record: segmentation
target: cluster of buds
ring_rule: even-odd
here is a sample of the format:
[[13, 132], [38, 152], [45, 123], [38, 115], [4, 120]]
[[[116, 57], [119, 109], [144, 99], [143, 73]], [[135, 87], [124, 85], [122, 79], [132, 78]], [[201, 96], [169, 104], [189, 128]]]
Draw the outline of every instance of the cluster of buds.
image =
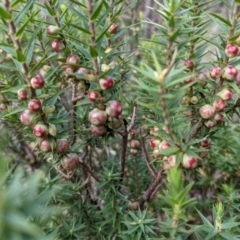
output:
[[208, 104], [205, 105], [200, 108], [199, 111], [200, 115], [205, 121], [204, 123], [206, 127], [211, 128], [215, 126], [218, 122], [221, 122], [224, 116], [222, 113], [227, 103], [227, 101], [232, 99], [233, 94], [231, 89], [229, 88], [223, 88], [219, 93], [218, 91], [217, 96], [218, 98], [214, 101], [212, 105]]
[[152, 153], [154, 158], [158, 159], [162, 159], [163, 155], [161, 154], [161, 150], [162, 151], [172, 146], [166, 141], [164, 140], [161, 141], [158, 133], [159, 129], [155, 126], [150, 130], [150, 135], [152, 136], [149, 141], [149, 144], [153, 151]]
[[237, 84], [239, 84], [240, 75], [239, 70], [234, 67], [235, 66], [229, 65], [222, 69], [218, 66], [213, 67], [210, 71], [209, 74], [212, 79], [216, 80], [220, 78], [221, 76], [224, 80], [229, 81], [236, 81]]
[[[188, 154], [184, 154], [181, 162], [182, 166], [187, 169], [192, 169], [196, 167], [198, 162], [197, 158]], [[172, 156], [168, 157], [167, 162], [168, 160], [168, 168], [170, 167], [174, 167], [176, 165], [176, 161], [177, 157], [176, 155], [170, 155]]]
[[[98, 136], [102, 136], [106, 134], [107, 132], [108, 127], [113, 129], [117, 129], [121, 127], [122, 123], [121, 112], [122, 114], [122, 106], [120, 102], [115, 100], [114, 100], [107, 102], [106, 106], [102, 106], [106, 109], [95, 108], [91, 111], [89, 112], [88, 119], [91, 124], [90, 129], [90, 131], [93, 135]], [[92, 99], [92, 102], [96, 102], [98, 98], [98, 96], [97, 92], [91, 92], [89, 100], [90, 99]], [[95, 99], [95, 93], [97, 97]]]
[[128, 136], [128, 146], [130, 149], [130, 153], [134, 154], [135, 156], [138, 152], [140, 147], [140, 141], [136, 139], [136, 132], [135, 130], [131, 130]]

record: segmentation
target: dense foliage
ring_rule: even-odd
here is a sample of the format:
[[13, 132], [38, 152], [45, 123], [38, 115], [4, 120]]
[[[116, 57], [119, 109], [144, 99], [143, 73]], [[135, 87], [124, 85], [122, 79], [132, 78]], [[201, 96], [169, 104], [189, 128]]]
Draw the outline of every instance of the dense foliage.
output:
[[[0, 240], [43, 239], [125, 240], [158, 239], [240, 239], [239, 216], [239, 193], [238, 189], [240, 173], [239, 141], [240, 51], [240, 1], [221, 1], [229, 13], [229, 19], [214, 11], [219, 3], [194, 0], [156, 0], [157, 9], [146, 6], [158, 16], [160, 24], [144, 18], [144, 14], [138, 8], [139, 1], [128, 3], [122, 0], [79, 0], [13, 1], [5, 0], [0, 5], [0, 62], [0, 117], [1, 121], [0, 202]], [[143, 33], [150, 25], [155, 31], [149, 39], [145, 39]]]

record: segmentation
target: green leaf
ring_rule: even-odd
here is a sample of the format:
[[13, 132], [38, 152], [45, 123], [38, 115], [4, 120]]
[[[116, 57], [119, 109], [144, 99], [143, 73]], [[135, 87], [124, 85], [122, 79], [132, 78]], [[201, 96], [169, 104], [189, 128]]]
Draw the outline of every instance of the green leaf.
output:
[[90, 19], [91, 19], [91, 21], [95, 20], [99, 15], [101, 11], [103, 4], [104, 1], [101, 1], [99, 5], [97, 6], [92, 15]]
[[43, 104], [46, 106], [50, 105], [49, 106], [55, 105], [56, 102], [60, 94], [61, 94], [65, 91], [63, 90], [60, 91], [56, 94], [45, 100]]
[[220, 16], [220, 15], [213, 13], [208, 14], [211, 15], [219, 20], [223, 23], [230, 27], [232, 27], [232, 26], [231, 22], [227, 19]]
[[55, 13], [54, 9], [51, 8], [48, 4], [44, 3], [44, 5], [46, 8], [49, 14], [53, 17], [57, 16], [56, 15], [56, 11]]
[[180, 29], [181, 31], [181, 25], [179, 28], [175, 30], [171, 36], [169, 36], [169, 40], [170, 42], [174, 42], [179, 35]]
[[174, 16], [171, 16], [168, 22], [170, 28], [174, 28], [175, 25]]
[[17, 24], [20, 23], [21, 19], [25, 16], [28, 11], [32, 6], [34, 4], [35, 0], [32, 0], [28, 1], [28, 2], [24, 8], [23, 8], [15, 19], [14, 21], [16, 25]]
[[92, 58], [97, 58], [98, 57], [98, 53], [96, 49], [91, 46], [90, 47], [90, 54]]
[[16, 51], [17, 55], [17, 59], [19, 62], [23, 63], [27, 60], [26, 59], [24, 55], [21, 51], [17, 50]]
[[87, 33], [85, 34], [91, 35], [91, 32], [84, 28], [80, 26], [78, 26], [74, 24], [71, 23], [71, 27], [72, 25], [73, 27], [78, 29], [82, 32]]
[[0, 16], [5, 19], [10, 20], [12, 19], [12, 17], [10, 13], [0, 6]]
[[26, 53], [26, 64], [29, 65], [32, 59], [34, 48], [35, 43], [33, 40], [27, 49], [25, 55]]
[[210, 228], [214, 229], [214, 227], [208, 219], [203, 216], [201, 212], [197, 210], [198, 213], [203, 222], [206, 227], [210, 227]]
[[180, 150], [175, 146], [171, 146], [173, 147], [170, 147], [166, 149], [159, 152], [161, 154], [165, 156], [170, 156], [175, 154]]
[[[31, 21], [31, 20], [33, 16], [32, 14], [32, 16], [27, 19], [27, 20], [17, 32], [16, 35], [17, 38], [21, 37], [24, 32], [26, 26], [28, 25], [29, 21]], [[37, 15], [40, 11], [39, 11], [35, 14]]]

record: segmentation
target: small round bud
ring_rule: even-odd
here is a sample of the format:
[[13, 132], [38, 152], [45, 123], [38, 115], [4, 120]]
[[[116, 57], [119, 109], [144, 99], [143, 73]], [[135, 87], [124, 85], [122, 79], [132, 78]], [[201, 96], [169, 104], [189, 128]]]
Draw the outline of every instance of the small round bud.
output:
[[51, 25], [47, 27], [47, 34], [52, 35], [53, 35], [57, 34], [60, 30], [60, 28], [56, 26], [52, 25]]
[[38, 75], [34, 77], [30, 80], [31, 86], [35, 89], [39, 89], [43, 88], [44, 84], [45, 84], [44, 80], [41, 75]]
[[197, 158], [194, 157], [187, 154], [184, 154], [183, 157], [182, 162], [182, 166], [187, 169], [191, 169], [196, 167], [197, 165]]
[[225, 51], [226, 55], [230, 58], [238, 56], [239, 53], [239, 49], [237, 45], [233, 44], [227, 44]]
[[72, 154], [68, 154], [62, 158], [61, 163], [62, 167], [67, 170], [72, 170], [76, 168], [79, 162], [79, 158], [77, 154], [76, 154], [70, 153]]
[[31, 93], [29, 89], [25, 88], [21, 88], [23, 89], [19, 89], [17, 93], [18, 99], [23, 101], [27, 100], [31, 97]]
[[228, 81], [235, 80], [238, 74], [238, 70], [233, 66], [229, 65], [227, 66], [223, 69], [222, 76], [224, 79]]
[[194, 68], [195, 64], [193, 60], [191, 59], [186, 59], [184, 63], [185, 66], [190, 70], [192, 70]]
[[114, 34], [117, 33], [118, 29], [118, 28], [117, 24], [114, 23], [112, 24], [111, 25], [108, 30], [108, 31], [110, 34]]
[[99, 100], [101, 96], [99, 92], [94, 91], [90, 91], [89, 93], [88, 91], [88, 99], [92, 102], [94, 103], [99, 101]]
[[216, 66], [214, 67], [210, 70], [210, 74], [211, 78], [216, 79], [218, 79], [221, 75], [222, 71], [220, 67]]
[[204, 119], [209, 119], [213, 117], [215, 113], [215, 112], [214, 108], [210, 105], [207, 104], [203, 106], [199, 109], [200, 116]]
[[217, 95], [218, 96], [223, 100], [228, 101], [226, 100], [231, 100], [233, 95], [232, 90], [227, 88], [222, 89], [219, 93], [218, 91]]
[[115, 100], [113, 100], [109, 102], [107, 108], [106, 106], [106, 110], [105, 110], [108, 115], [112, 117], [118, 117], [122, 112], [122, 107], [121, 103]]
[[88, 118], [90, 123], [96, 126], [101, 126], [106, 124], [107, 118], [108, 117], [106, 112], [100, 109], [96, 108], [94, 109], [90, 112], [89, 113]]
[[33, 133], [36, 137], [45, 138], [48, 134], [48, 129], [46, 125], [42, 124], [38, 123], [40, 124], [36, 124], [33, 129]]
[[225, 101], [221, 99], [218, 99], [213, 102], [213, 106], [215, 110], [216, 111], [220, 111], [224, 109], [226, 105], [226, 102]]
[[55, 39], [57, 40], [53, 40], [51, 44], [52, 50], [55, 52], [59, 52], [63, 50], [64, 48], [64, 47], [63, 43], [59, 40]]
[[107, 78], [101, 79], [99, 80], [99, 84], [101, 89], [106, 90], [111, 89], [113, 87], [114, 83], [113, 79], [109, 77], [105, 77]]
[[102, 135], [106, 134], [107, 130], [105, 126], [99, 126], [91, 125], [90, 127], [90, 131], [93, 135], [98, 136], [104, 136]]

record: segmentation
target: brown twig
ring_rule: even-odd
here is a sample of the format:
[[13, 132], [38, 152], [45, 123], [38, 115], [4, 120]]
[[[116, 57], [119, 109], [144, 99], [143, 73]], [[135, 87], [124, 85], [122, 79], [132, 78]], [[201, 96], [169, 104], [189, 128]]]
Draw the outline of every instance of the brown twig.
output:
[[144, 158], [144, 159], [149, 170], [152, 176], [152, 177], [156, 177], [157, 173], [156, 169], [155, 168], [152, 164], [149, 157], [145, 144], [145, 140], [143, 136], [142, 137], [142, 132], [140, 128], [140, 132], [141, 142], [142, 150]]
[[160, 180], [163, 178], [164, 174], [163, 175], [164, 171], [163, 173], [164, 170], [160, 170], [157, 174], [156, 178], [153, 179], [148, 188], [142, 196], [139, 204], [141, 210], [142, 209], [144, 208], [144, 203], [149, 201], [153, 193], [155, 192], [156, 188], [158, 188]]
[[199, 120], [201, 121], [197, 123], [195, 128], [193, 128], [193, 129], [189, 135], [186, 140], [186, 142], [188, 142], [195, 137], [200, 130], [202, 126], [202, 120]]
[[[89, 26], [91, 34], [91, 39], [90, 37], [91, 45], [94, 49], [96, 44], [95, 40], [96, 36], [95, 27], [94, 21], [91, 20], [91, 17], [93, 13], [93, 2], [92, 0], [88, 0], [88, 4], [89, 18]], [[99, 66], [97, 58], [93, 58], [93, 65], [95, 73], [95, 75], [98, 79], [99, 71]]]
[[88, 148], [86, 145], [85, 150], [82, 156], [80, 158], [79, 156], [79, 161], [82, 167], [93, 177], [96, 181], [100, 183], [101, 181], [101, 179], [97, 176], [96, 175], [94, 171], [84, 162], [84, 160], [88, 154]]
[[73, 175], [74, 177], [75, 171], [72, 171], [74, 172], [70, 175], [68, 175], [64, 173], [59, 169], [55, 166], [53, 166], [57, 173], [61, 174], [64, 178], [68, 180], [72, 179]]
[[136, 117], [136, 112], [137, 104], [138, 103], [134, 102], [133, 107], [133, 111], [130, 124], [129, 125], [127, 128], [127, 133], [131, 133], [130, 132], [134, 125]]
[[133, 106], [133, 111], [131, 121], [128, 127], [127, 128], [127, 123], [128, 122], [124, 121], [125, 128], [124, 132], [119, 133], [122, 137], [122, 149], [120, 163], [120, 183], [124, 182], [123, 181], [125, 168], [126, 154], [127, 150], [127, 146], [128, 134], [129, 134], [131, 130], [134, 125], [134, 124], [136, 117], [136, 111], [137, 105], [135, 102]]

